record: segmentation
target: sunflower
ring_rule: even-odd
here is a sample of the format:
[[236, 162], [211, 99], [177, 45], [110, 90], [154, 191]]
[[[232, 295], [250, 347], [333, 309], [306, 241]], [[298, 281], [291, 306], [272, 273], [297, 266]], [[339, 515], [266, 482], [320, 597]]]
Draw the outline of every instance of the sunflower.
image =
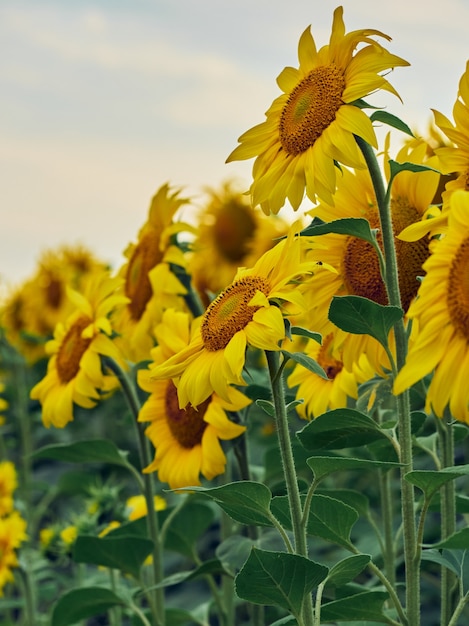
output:
[[459, 83], [458, 96], [453, 108], [454, 124], [440, 112], [433, 110], [435, 122], [439, 128], [454, 145], [437, 148], [435, 151], [440, 161], [440, 168], [445, 174], [458, 173], [458, 177], [446, 185], [446, 190], [443, 195], [443, 211], [448, 208], [451, 194], [458, 189], [469, 190], [469, 68], [469, 60], [466, 64], [466, 70], [463, 74]]
[[17, 511], [13, 511], [11, 514], [5, 517], [0, 517], [0, 597], [3, 596], [3, 589], [8, 582], [13, 582], [14, 578], [12, 570], [18, 566], [17, 550], [23, 542], [27, 539], [26, 530], [26, 522]]
[[237, 191], [232, 183], [225, 183], [220, 190], [208, 190], [209, 196], [208, 202], [197, 218], [198, 225], [196, 237], [193, 244], [194, 253], [188, 267], [198, 292], [205, 298], [207, 305], [210, 300], [210, 294], [217, 294], [231, 283], [239, 267], [251, 267], [262, 254], [275, 245], [275, 239], [279, 239], [288, 232], [288, 224], [279, 218], [269, 219], [255, 211], [246, 195]]
[[[283, 94], [276, 98], [266, 114], [266, 120], [245, 133], [239, 139], [240, 144], [229, 156], [227, 161], [255, 158], [251, 190], [253, 205], [260, 205], [266, 214], [279, 212], [287, 197], [294, 210], [298, 209], [305, 192], [309, 199], [316, 203], [316, 196], [331, 203], [336, 186], [336, 162], [355, 168], [365, 167], [354, 137], [360, 137], [372, 146], [378, 146], [370, 118], [355, 103], [380, 88], [398, 95], [392, 86], [380, 73], [398, 66], [409, 65], [406, 61], [390, 53], [370, 36], [377, 36], [389, 41], [390, 37], [377, 30], [357, 30], [346, 34], [343, 19], [343, 10], [340, 6], [334, 12], [332, 31], [329, 43], [318, 50], [308, 27], [301, 36], [298, 50], [299, 68], [286, 67], [276, 79]], [[365, 44], [359, 51], [355, 49], [361, 44]]]
[[[5, 417], [3, 414], [4, 410], [5, 411], [9, 408], [9, 404], [7, 400], [0, 395], [0, 426], [2, 426], [5, 422]], [[0, 394], [3, 394], [5, 390], [5, 385], [4, 383], [0, 381]]]
[[305, 262], [302, 256], [304, 238], [294, 236], [293, 228], [287, 237], [266, 253], [249, 269], [243, 268], [238, 271], [233, 282], [218, 295], [195, 325], [195, 329], [189, 345], [170, 358], [164, 363], [153, 368], [150, 373], [154, 379], [179, 378], [178, 386], [179, 406], [184, 407], [190, 404], [196, 408], [214, 392], [226, 401], [230, 401], [230, 384], [245, 385], [242, 373], [245, 363], [245, 353], [248, 346], [264, 350], [279, 350], [279, 345], [287, 336], [283, 316], [290, 311], [282, 307], [283, 303], [294, 305], [299, 311], [303, 309], [302, 286], [297, 283], [302, 279], [307, 280], [306, 275], [318, 264]]
[[469, 267], [469, 192], [457, 189], [451, 196], [446, 235], [437, 242], [431, 255], [424, 265], [426, 274], [420, 287], [418, 297], [409, 308], [408, 315], [417, 326], [416, 338], [410, 348], [405, 364], [395, 379], [394, 392], [399, 394], [427, 375], [434, 372], [426, 395], [426, 410], [432, 409], [438, 417], [442, 417], [446, 406], [457, 420], [469, 423], [469, 396], [466, 377], [469, 365], [469, 290], [465, 280]]
[[[200, 474], [209, 480], [225, 471], [226, 458], [219, 440], [230, 440], [239, 436], [245, 431], [245, 427], [230, 421], [226, 412], [239, 411], [249, 404], [250, 400], [233, 387], [227, 391], [228, 401], [222, 399], [213, 393], [197, 406], [187, 406], [180, 408], [175, 384], [171, 379], [151, 380], [149, 370], [139, 370], [138, 375], [139, 385], [150, 394], [140, 411], [139, 422], [151, 422], [145, 432], [155, 447], [154, 461], [143, 471], [147, 472], [158, 471], [159, 479], [174, 488], [200, 484]], [[155, 328], [159, 344], [152, 352], [153, 362], [156, 366], [164, 362], [190, 341], [191, 331], [190, 318], [187, 313], [169, 310], [163, 314], [162, 322]]]
[[193, 231], [192, 227], [182, 222], [173, 221], [179, 208], [189, 202], [180, 196], [179, 190], [171, 190], [168, 184], [164, 184], [153, 197], [150, 206], [147, 220], [140, 230], [137, 244], [130, 244], [124, 253], [128, 261], [121, 267], [119, 274], [124, 280], [123, 290], [129, 302], [121, 311], [116, 323], [116, 329], [121, 336], [118, 342], [119, 346], [129, 359], [138, 362], [149, 358], [150, 351], [154, 344], [152, 333], [152, 327], [160, 321], [163, 310], [167, 308], [185, 309], [183, 296], [188, 292], [171, 271], [170, 264], [185, 267], [184, 253], [174, 244], [174, 238], [180, 231]]
[[347, 370], [340, 356], [340, 351], [334, 350], [334, 335], [332, 333], [323, 338], [322, 344], [312, 340], [308, 341], [304, 353], [316, 360], [326, 373], [327, 380], [309, 371], [301, 365], [297, 364], [287, 380], [289, 387], [298, 387], [296, 394], [296, 399], [303, 399], [304, 403], [297, 406], [297, 411], [302, 418], [309, 419], [317, 417], [330, 409], [342, 408], [347, 406], [349, 398], [356, 399], [358, 395], [358, 385], [373, 376], [374, 372], [367, 360], [365, 354], [354, 355], [354, 361], [353, 371]]
[[11, 513], [13, 509], [13, 494], [17, 487], [17, 475], [15, 467], [13, 463], [8, 461], [0, 462], [0, 517]]
[[[353, 236], [330, 233], [313, 239], [311, 245], [311, 258], [326, 262], [336, 268], [337, 273], [332, 275], [317, 272], [313, 278], [306, 296], [309, 303], [309, 326], [326, 336], [330, 333], [336, 333], [334, 347], [343, 351], [343, 356], [336, 355], [337, 360], [343, 358], [346, 369], [352, 371], [356, 354], [365, 353], [376, 372], [383, 373], [383, 368], [390, 369], [390, 364], [382, 346], [373, 338], [366, 335], [349, 334], [338, 329], [327, 317], [332, 296], [352, 295], [364, 297], [382, 305], [388, 304], [386, 288], [381, 276], [379, 260], [374, 247], [364, 240]], [[334, 206], [324, 202], [307, 213], [327, 222], [346, 217], [367, 218], [372, 229], [380, 229], [379, 216], [376, 199], [368, 171], [360, 170], [353, 172], [345, 169], [335, 197]], [[439, 173], [431, 171], [419, 172], [402, 172], [396, 177], [391, 200], [391, 209], [394, 232], [396, 236], [408, 225], [423, 219], [439, 182]], [[423, 274], [422, 265], [429, 255], [429, 241], [427, 237], [412, 243], [403, 241], [395, 238], [402, 306], [405, 312], [417, 293], [419, 285], [418, 278]], [[422, 142], [411, 149], [406, 147], [397, 154], [397, 161], [425, 162], [426, 145]], [[378, 232], [377, 241], [382, 246], [381, 236]]]
[[100, 390], [107, 390], [114, 385], [114, 378], [103, 374], [100, 356], [108, 356], [120, 362], [122, 357], [111, 338], [113, 330], [109, 317], [117, 309], [127, 304], [127, 299], [116, 293], [121, 284], [120, 278], [111, 278], [107, 272], [90, 280], [83, 295], [69, 288], [67, 292], [76, 309], [64, 323], [57, 324], [53, 339], [47, 343], [46, 349], [50, 356], [46, 376], [34, 386], [31, 392], [31, 398], [40, 400], [42, 407], [42, 417], [45, 427], [52, 425], [61, 428], [73, 419], [73, 403], [85, 408], [93, 408], [101, 397]]
[[3, 309], [3, 321], [8, 341], [22, 353], [30, 364], [45, 356], [45, 344], [52, 336], [56, 324], [67, 317], [74, 307], [66, 295], [67, 286], [80, 292], [89, 277], [106, 270], [107, 265], [98, 259], [85, 246], [62, 246], [44, 251], [39, 258], [37, 269], [32, 277], [13, 290], [7, 296]]
[[[128, 513], [127, 518], [131, 521], [141, 518], [146, 516], [148, 511], [146, 500], [144, 495], [140, 494], [141, 495], [132, 496], [126, 500], [126, 508]], [[154, 495], [154, 505], [155, 511], [158, 511], [166, 509], [167, 503], [163, 497], [159, 495]]]

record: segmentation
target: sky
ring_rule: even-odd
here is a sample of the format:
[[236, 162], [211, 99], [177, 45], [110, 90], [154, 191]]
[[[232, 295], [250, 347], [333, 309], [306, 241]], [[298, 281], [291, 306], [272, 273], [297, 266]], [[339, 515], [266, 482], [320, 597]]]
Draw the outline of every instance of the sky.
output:
[[[146, 220], [151, 197], [164, 182], [192, 197], [194, 206], [203, 206], [206, 187], [216, 188], [230, 178], [246, 189], [250, 186], [252, 161], [224, 163], [243, 132], [264, 120], [264, 113], [280, 92], [275, 79], [285, 66], [297, 66], [297, 46], [300, 35], [309, 25], [318, 47], [329, 42], [333, 11], [340, 2], [332, 0], [179, 0], [0, 0], [0, 293], [33, 275], [41, 252], [63, 245], [84, 244], [97, 256], [117, 269], [123, 261], [123, 252]], [[410, 61], [410, 67], [396, 68], [389, 78], [404, 102], [381, 92], [368, 101], [387, 109], [424, 134], [434, 108], [451, 118], [459, 81], [469, 58], [469, 2], [464, 0], [342, 0], [346, 30], [375, 28], [393, 37], [386, 49]]]

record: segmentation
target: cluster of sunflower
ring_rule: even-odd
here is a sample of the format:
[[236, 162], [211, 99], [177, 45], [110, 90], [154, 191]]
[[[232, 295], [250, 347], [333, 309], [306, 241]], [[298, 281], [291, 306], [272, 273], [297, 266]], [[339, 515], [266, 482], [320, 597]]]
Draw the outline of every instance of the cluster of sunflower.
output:
[[[378, 255], [372, 245], [360, 238], [332, 232], [318, 237], [299, 236], [300, 223], [291, 224], [275, 216], [261, 217], [244, 196], [227, 184], [218, 191], [210, 190], [210, 201], [194, 227], [188, 199], [165, 183], [152, 199], [147, 222], [125, 252], [126, 261], [116, 274], [85, 249], [65, 247], [42, 255], [37, 273], [7, 298], [2, 311], [2, 323], [7, 339], [31, 362], [45, 355], [49, 357], [47, 374], [30, 392], [43, 406], [43, 424], [62, 428], [73, 419], [74, 405], [92, 408], [117, 386], [115, 375], [103, 365], [106, 356], [125, 367], [151, 360], [148, 370], [139, 372], [138, 383], [149, 395], [138, 419], [150, 423], [147, 433], [157, 450], [149, 471], [158, 469], [161, 480], [175, 487], [199, 483], [199, 473], [209, 480], [224, 471], [225, 457], [218, 440], [237, 438], [246, 428], [227, 417], [244, 409], [251, 401], [241, 393], [247, 349], [278, 350], [291, 340], [285, 320], [322, 334], [322, 344], [313, 339], [293, 344], [321, 365], [324, 377], [297, 365], [287, 381], [304, 403], [297, 408], [302, 417], [311, 418], [356, 398], [359, 384], [390, 371], [389, 357], [375, 338], [342, 332], [327, 317], [332, 296], [354, 294], [386, 305], [388, 298]], [[299, 68], [286, 68], [277, 79], [283, 92], [271, 105], [265, 121], [244, 134], [228, 160], [256, 157], [250, 192], [253, 206], [260, 205], [265, 214], [278, 213], [287, 199], [296, 211], [305, 196], [316, 205], [306, 212], [315, 221], [327, 222], [350, 217], [365, 217], [373, 230], [380, 227], [376, 194], [356, 137], [377, 148], [377, 138], [363, 99], [376, 90], [396, 91], [381, 73], [408, 63], [391, 54], [371, 37], [390, 38], [376, 30], [345, 32], [340, 8], [335, 13], [330, 43], [318, 50], [308, 28], [299, 41]], [[434, 371], [427, 395], [427, 409], [441, 416], [447, 405], [456, 419], [469, 422], [469, 413], [462, 366], [455, 375], [452, 364], [468, 360], [467, 299], [463, 281], [467, 232], [466, 195], [454, 192], [466, 188], [469, 159], [468, 105], [469, 71], [462, 76], [452, 122], [435, 110], [439, 144], [419, 137], [408, 140], [394, 159], [422, 166], [422, 171], [404, 171], [394, 180], [391, 204], [402, 306], [407, 320], [413, 320], [410, 354], [394, 385], [396, 394]], [[441, 196], [441, 172], [454, 175]], [[389, 179], [389, 145], [383, 151], [383, 167]]]
[[[394, 371], [395, 339], [391, 330], [388, 350], [374, 337], [346, 332], [330, 321], [329, 310], [333, 297], [357, 296], [381, 305], [393, 304], [383, 272], [383, 242], [379, 190], [361, 145], [379, 149], [374, 126], [386, 116], [368, 115], [366, 98], [381, 89], [399, 96], [383, 74], [409, 63], [387, 51], [377, 40], [390, 40], [386, 34], [370, 29], [346, 33], [341, 8], [335, 11], [330, 42], [318, 49], [308, 28], [299, 39], [299, 68], [286, 67], [276, 80], [282, 92], [267, 111], [265, 121], [245, 133], [227, 161], [255, 158], [249, 198], [231, 183], [210, 191], [206, 206], [194, 216], [193, 202], [166, 183], [152, 197], [147, 220], [125, 252], [125, 262], [116, 272], [82, 248], [50, 251], [40, 260], [38, 273], [9, 296], [3, 305], [1, 321], [6, 339], [31, 363], [47, 358], [47, 372], [31, 389], [31, 399], [40, 402], [44, 426], [62, 428], [74, 419], [77, 407], [91, 409], [115, 392], [120, 381], [117, 371], [134, 374], [143, 402], [137, 416], [154, 448], [154, 459], [142, 471], [158, 473], [159, 480], [173, 488], [195, 486], [224, 473], [227, 463], [225, 442], [242, 437], [249, 425], [254, 370], [265, 370], [265, 353], [291, 354], [294, 365], [286, 370], [286, 382], [296, 400], [295, 408], [300, 418], [313, 419], [332, 409], [349, 406], [359, 397], [362, 384], [388, 379], [396, 396], [423, 379], [427, 381], [425, 409], [441, 418], [447, 410], [458, 421], [469, 423], [469, 393], [464, 381], [469, 365], [469, 297], [465, 278], [469, 260], [469, 65], [461, 78], [452, 122], [435, 110], [433, 134], [427, 139], [410, 135], [391, 159], [389, 135], [381, 152], [384, 180], [393, 181], [389, 201], [398, 274], [399, 296], [409, 337], [408, 355], [400, 371]], [[331, 226], [346, 218], [365, 218], [378, 244]], [[276, 216], [287, 201], [295, 211], [309, 201], [305, 216], [294, 222]], [[306, 220], [324, 229], [313, 233]], [[397, 176], [392, 164], [405, 164]]]
[[26, 528], [27, 524], [15, 506], [14, 497], [14, 493], [17, 487], [17, 475], [15, 467], [13, 463], [8, 461], [2, 461], [0, 464], [0, 596], [3, 596], [3, 590], [6, 584], [14, 580], [13, 573], [13, 569], [18, 566], [18, 557], [17, 553], [19, 548], [27, 539]]

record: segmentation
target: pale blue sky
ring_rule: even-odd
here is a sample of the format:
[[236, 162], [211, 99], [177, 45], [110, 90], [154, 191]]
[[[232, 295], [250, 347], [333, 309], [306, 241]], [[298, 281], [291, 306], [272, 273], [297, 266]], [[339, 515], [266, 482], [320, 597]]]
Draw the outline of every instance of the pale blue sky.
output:
[[[235, 177], [248, 187], [252, 162], [224, 164], [241, 133], [264, 119], [264, 112], [279, 92], [275, 79], [285, 65], [297, 65], [297, 45], [300, 34], [310, 24], [318, 47], [328, 42], [333, 11], [340, 2], [329, 0], [104, 0], [100, 2], [89, 0], [0, 0], [0, 281], [12, 285], [33, 274], [40, 251], [65, 243], [83, 243], [116, 268], [121, 262], [123, 251], [146, 219], [150, 197], [164, 181], [182, 187], [200, 203], [204, 186], [217, 186], [225, 179]], [[389, 50], [409, 60], [411, 68], [397, 68], [390, 78], [405, 103], [378, 93], [372, 103], [382, 105], [423, 131], [431, 118], [430, 108], [436, 108], [451, 118], [459, 80], [469, 56], [468, 30], [469, 3], [464, 0], [343, 0], [346, 29], [376, 28], [392, 36]]]

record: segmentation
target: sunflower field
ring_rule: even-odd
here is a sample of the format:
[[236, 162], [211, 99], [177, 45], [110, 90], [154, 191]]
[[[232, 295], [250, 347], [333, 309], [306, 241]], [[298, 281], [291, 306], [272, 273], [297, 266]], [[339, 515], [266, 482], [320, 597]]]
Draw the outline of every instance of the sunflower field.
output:
[[[469, 380], [469, 62], [459, 82], [451, 120], [436, 109], [427, 136], [420, 136], [378, 101], [383, 90], [401, 98], [388, 79], [409, 62], [389, 52], [390, 36], [370, 28], [347, 32], [341, 6], [334, 11], [329, 43], [318, 47], [309, 27], [298, 40], [298, 67], [286, 67], [276, 78], [280, 92], [259, 124], [243, 133], [226, 161], [254, 159], [251, 182], [244, 189], [231, 180], [210, 189], [202, 206], [168, 182], [158, 183], [145, 220], [124, 252], [121, 268], [110, 267], [84, 246], [65, 245], [44, 252], [30, 278], [7, 293], [0, 304], [0, 623], [4, 626], [261, 626], [265, 625], [460, 626], [469, 623]], [[377, 128], [386, 130], [378, 142]]]

